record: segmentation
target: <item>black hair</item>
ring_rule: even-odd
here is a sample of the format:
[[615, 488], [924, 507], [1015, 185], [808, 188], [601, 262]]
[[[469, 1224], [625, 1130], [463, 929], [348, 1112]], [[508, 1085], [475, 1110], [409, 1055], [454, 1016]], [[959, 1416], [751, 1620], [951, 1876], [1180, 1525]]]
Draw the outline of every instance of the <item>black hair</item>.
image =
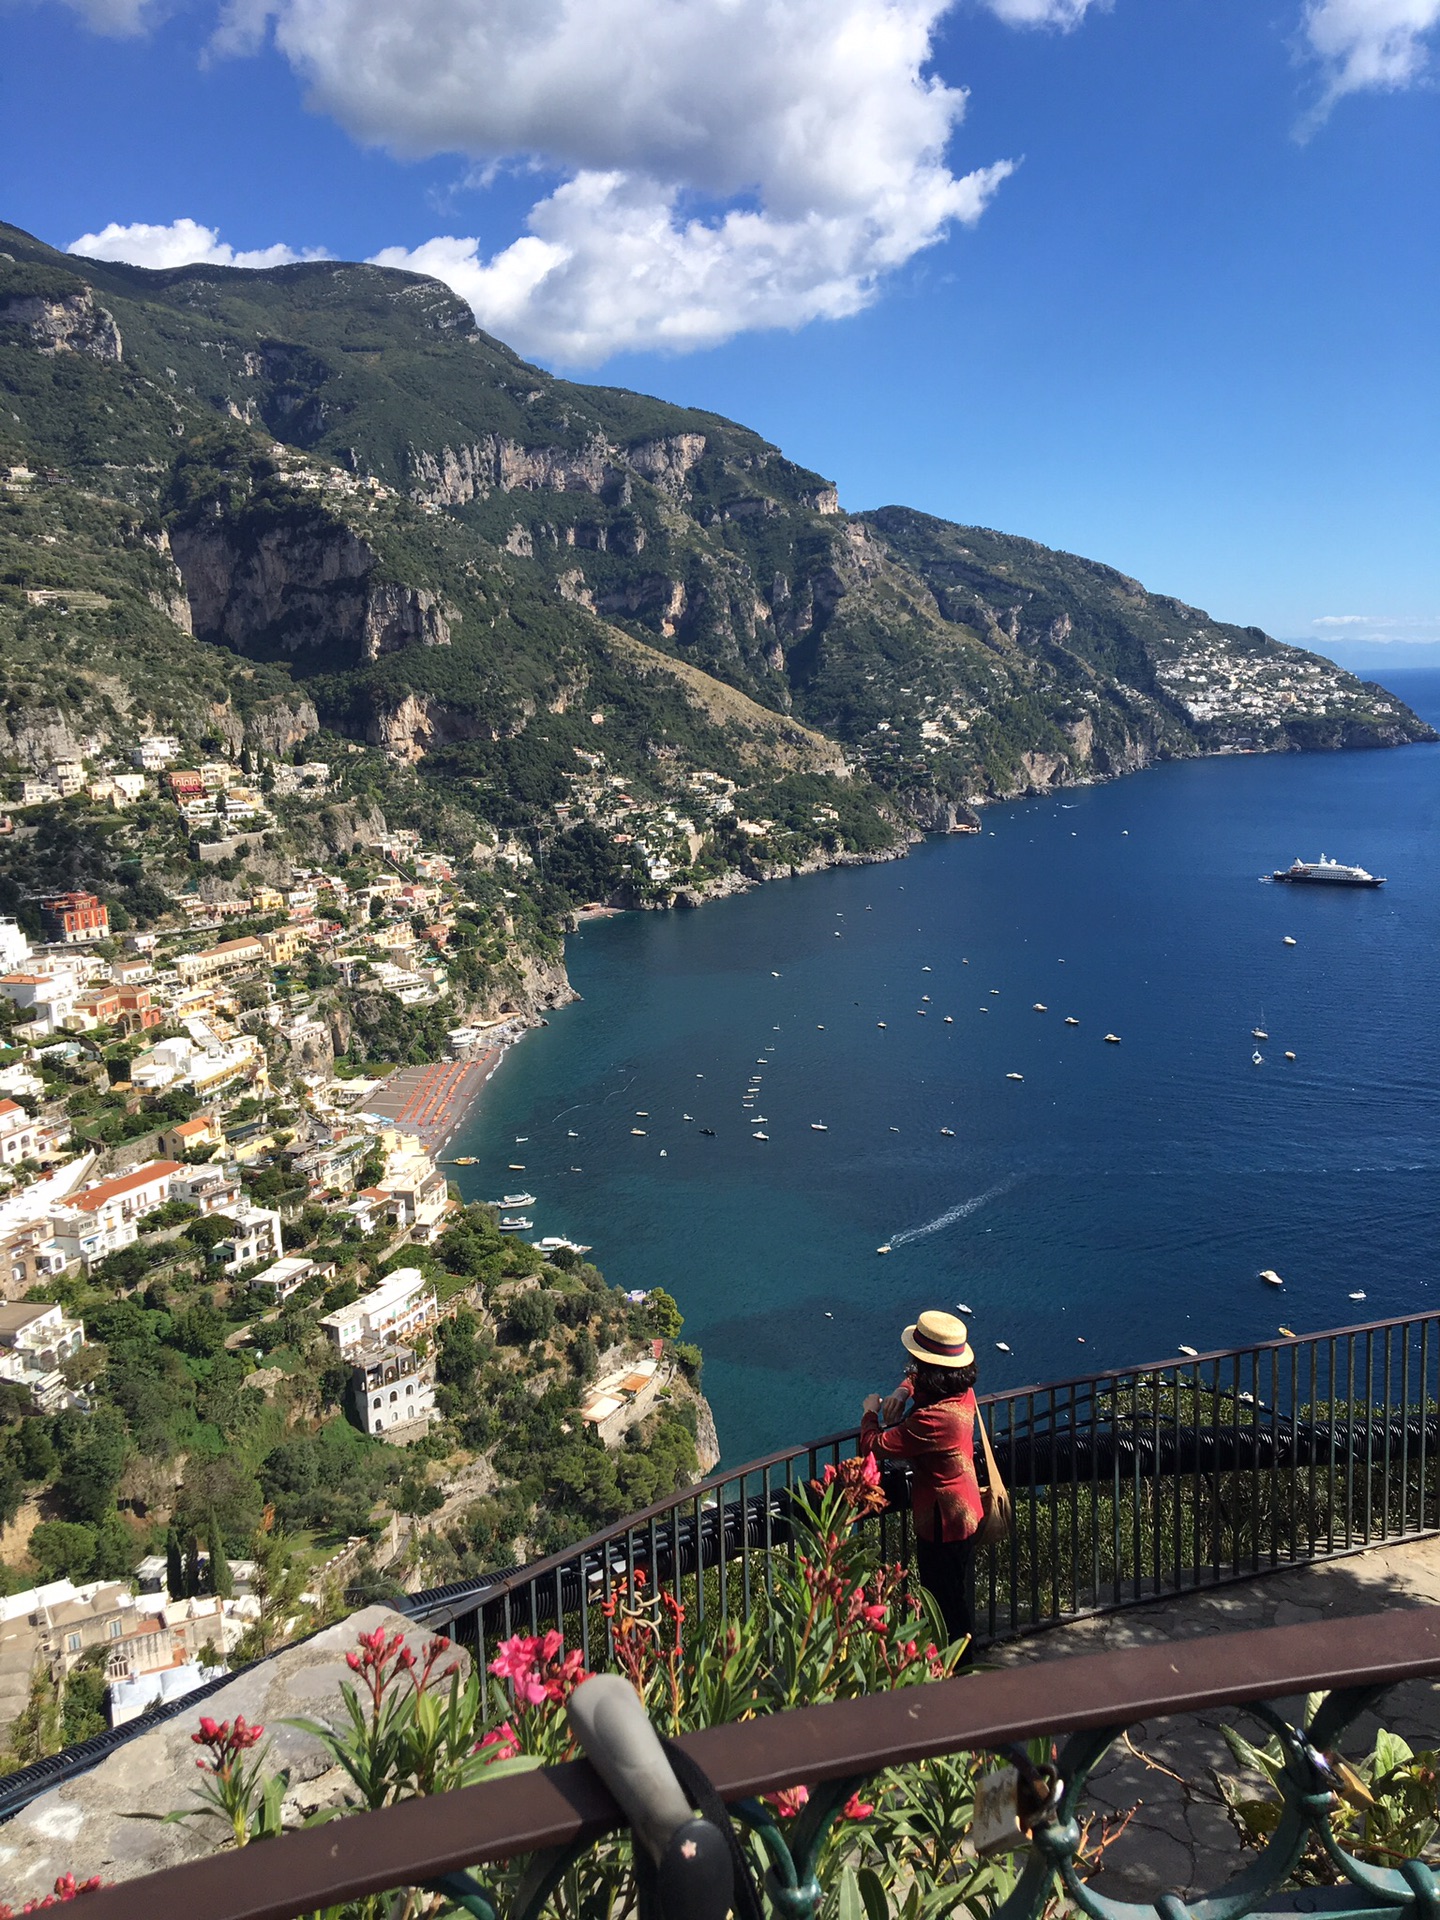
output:
[[937, 1366], [917, 1360], [911, 1370], [914, 1399], [917, 1405], [924, 1406], [943, 1400], [961, 1396], [975, 1386], [978, 1369], [974, 1360], [961, 1367]]

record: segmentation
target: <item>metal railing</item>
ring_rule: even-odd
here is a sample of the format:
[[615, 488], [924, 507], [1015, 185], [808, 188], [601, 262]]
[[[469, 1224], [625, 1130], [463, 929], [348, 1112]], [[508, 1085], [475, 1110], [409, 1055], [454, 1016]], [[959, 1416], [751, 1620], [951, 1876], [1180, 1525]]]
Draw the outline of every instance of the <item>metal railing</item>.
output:
[[[999, 1463], [1014, 1496], [1015, 1526], [1008, 1540], [983, 1552], [977, 1579], [977, 1639], [983, 1644], [1078, 1617], [1440, 1530], [1440, 1326], [1439, 1315], [1410, 1316], [981, 1397]], [[499, 1638], [559, 1624], [588, 1667], [604, 1666], [610, 1645], [602, 1604], [618, 1580], [641, 1573], [685, 1602], [684, 1634], [694, 1645], [719, 1622], [766, 1605], [774, 1557], [790, 1547], [793, 1491], [856, 1450], [853, 1430], [720, 1473], [527, 1568], [416, 1593], [400, 1603], [411, 1618], [466, 1643], [483, 1663]], [[88, 1770], [147, 1725], [138, 1721], [26, 1768], [0, 1782], [0, 1823], [51, 1788]], [[885, 1558], [909, 1563], [908, 1483], [896, 1472], [886, 1477], [895, 1506], [876, 1522]]]
[[[765, 1837], [772, 1864], [764, 1886], [770, 1912], [787, 1920], [815, 1920], [826, 1894], [814, 1875], [830, 1828], [847, 1795], [881, 1771], [953, 1754], [1003, 1751], [1037, 1736], [1070, 1736], [1056, 1761], [1064, 1789], [1045, 1821], [1030, 1825], [1029, 1859], [995, 1920], [1040, 1920], [1058, 1889], [1094, 1920], [1154, 1920], [1155, 1915], [1236, 1920], [1262, 1909], [1432, 1920], [1439, 1885], [1427, 1867], [1411, 1860], [1371, 1867], [1343, 1852], [1329, 1827], [1336, 1777], [1327, 1755], [1359, 1712], [1372, 1708], [1396, 1682], [1440, 1674], [1440, 1609], [1425, 1608], [1131, 1648], [979, 1674], [707, 1728], [684, 1736], [677, 1746], [746, 1824], [765, 1817], [754, 1798], [803, 1781], [812, 1789], [807, 1815], [782, 1837], [771, 1823]], [[153, 1920], [156, 1915], [203, 1915], [206, 1920], [292, 1920], [397, 1889], [426, 1888], [458, 1900], [481, 1920], [501, 1910], [473, 1873], [520, 1855], [550, 1855], [521, 1885], [509, 1910], [512, 1920], [536, 1920], [563, 1868], [626, 1823], [592, 1763], [582, 1760], [354, 1815], [85, 1895], [86, 1920]], [[1080, 1821], [1089, 1773], [1130, 1726], [1209, 1707], [1280, 1703], [1319, 1691], [1328, 1696], [1304, 1727], [1271, 1705], [1255, 1707], [1280, 1734], [1285, 1761], [1281, 1816], [1270, 1841], [1227, 1886], [1184, 1903], [1173, 1893], [1142, 1907], [1102, 1896], [1084, 1883]], [[1310, 1887], [1293, 1902], [1280, 1896], [1313, 1838], [1328, 1856], [1338, 1890]]]
[[[977, 1641], [983, 1644], [1091, 1614], [1440, 1530], [1440, 1314], [1405, 1317], [981, 1396], [998, 1463], [1013, 1496], [1015, 1523], [1008, 1539], [983, 1551], [977, 1571]], [[471, 1646], [482, 1659], [497, 1638], [559, 1624], [590, 1665], [603, 1664], [609, 1645], [601, 1604], [617, 1582], [638, 1573], [686, 1603], [686, 1634], [699, 1641], [714, 1624], [765, 1605], [774, 1555], [790, 1545], [794, 1490], [856, 1450], [858, 1434], [845, 1431], [718, 1474], [545, 1559], [508, 1573], [420, 1592], [403, 1603], [410, 1616]], [[877, 1521], [884, 1558], [908, 1564], [912, 1544], [905, 1473], [886, 1472], [892, 1508]]]

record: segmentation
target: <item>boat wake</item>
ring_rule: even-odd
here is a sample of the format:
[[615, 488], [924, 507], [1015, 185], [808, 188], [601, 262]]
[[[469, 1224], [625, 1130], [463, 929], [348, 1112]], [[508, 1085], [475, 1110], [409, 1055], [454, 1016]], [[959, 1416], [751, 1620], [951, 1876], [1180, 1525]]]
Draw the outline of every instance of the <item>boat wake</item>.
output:
[[894, 1249], [942, 1231], [971, 1216], [982, 1207], [1010, 1190], [1017, 1184], [1018, 1176], [1012, 1177], [960, 1203], [928, 1222], [892, 1235], [888, 1245]]

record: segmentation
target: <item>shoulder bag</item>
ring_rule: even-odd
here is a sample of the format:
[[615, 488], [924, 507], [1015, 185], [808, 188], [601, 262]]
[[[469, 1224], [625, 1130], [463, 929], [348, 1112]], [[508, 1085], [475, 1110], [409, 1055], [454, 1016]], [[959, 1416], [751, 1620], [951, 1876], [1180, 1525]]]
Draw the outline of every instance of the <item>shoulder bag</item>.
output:
[[975, 1424], [982, 1444], [988, 1484], [982, 1489], [983, 1516], [974, 1536], [977, 1545], [983, 1546], [999, 1542], [1008, 1536], [1012, 1526], [1012, 1504], [1010, 1495], [1001, 1477], [983, 1417], [977, 1403], [975, 1415]]

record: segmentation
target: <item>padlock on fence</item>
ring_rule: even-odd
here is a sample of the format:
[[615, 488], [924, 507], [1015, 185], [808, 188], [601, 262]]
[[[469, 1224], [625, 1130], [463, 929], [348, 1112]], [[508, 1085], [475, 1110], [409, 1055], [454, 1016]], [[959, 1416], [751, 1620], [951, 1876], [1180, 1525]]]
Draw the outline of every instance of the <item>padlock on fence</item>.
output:
[[1054, 1813], [1063, 1790], [1063, 1783], [1051, 1767], [1036, 1767], [1027, 1759], [1023, 1768], [1011, 1764], [980, 1775], [975, 1784], [974, 1812], [969, 1836], [977, 1857], [986, 1858], [1028, 1846], [1033, 1828]]

